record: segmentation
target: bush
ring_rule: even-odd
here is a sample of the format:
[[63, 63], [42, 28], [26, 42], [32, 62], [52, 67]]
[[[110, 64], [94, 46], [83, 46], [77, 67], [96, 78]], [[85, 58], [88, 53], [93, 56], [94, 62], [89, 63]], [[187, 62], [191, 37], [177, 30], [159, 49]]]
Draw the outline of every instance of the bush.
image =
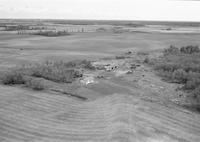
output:
[[173, 81], [172, 78], [173, 73], [172, 72], [160, 70], [159, 72], [158, 70], [158, 75], [162, 77], [164, 78], [162, 79], [169, 81]]
[[1, 78], [1, 82], [6, 85], [22, 84], [26, 83], [25, 82], [23, 74], [15, 70], [14, 71], [10, 71], [2, 74]]
[[[44, 63], [39, 64], [35, 64], [25, 65], [23, 67], [16, 69], [12, 69], [8, 72], [4, 73], [1, 74], [0, 79], [1, 82], [6, 85], [13, 84], [25, 84], [30, 87], [36, 90], [42, 90], [43, 88], [42, 83], [41, 79], [42, 79], [44, 79], [60, 83], [72, 83], [77, 78], [82, 77], [82, 75], [79, 70], [80, 70], [80, 68], [94, 69], [94, 68], [91, 64], [91, 62], [87, 61], [83, 60], [85, 61], [69, 62], [66, 63], [62, 61], [58, 61], [52, 62], [54, 61], [48, 61]], [[28, 80], [26, 79], [30, 77], [32, 78], [36, 78], [38, 79], [32, 80]]]
[[68, 64], [66, 64], [63, 62], [45, 62], [47, 63], [36, 65], [34, 66], [29, 68], [30, 72], [29, 73], [30, 76], [42, 78], [56, 82], [69, 83], [73, 82], [77, 77], [81, 76], [81, 75], [78, 70], [77, 70], [74, 68], [68, 66]]
[[144, 61], [144, 63], [148, 64], [149, 62], [150, 64], [150, 59], [149, 58], [145, 58]]
[[172, 63], [168, 63], [164, 62], [163, 63], [159, 63], [155, 64], [154, 69], [159, 71], [162, 70], [160, 71], [174, 72], [174, 71], [179, 69], [182, 67], [178, 64]]
[[200, 86], [199, 86], [193, 90], [191, 94], [194, 95], [192, 96], [198, 100], [196, 101], [200, 101]]
[[177, 69], [179, 70], [175, 70], [172, 75], [172, 79], [176, 82], [179, 83], [186, 83], [187, 82], [187, 78], [188, 74], [182, 69]]
[[34, 79], [30, 79], [27, 81], [26, 82], [26, 86], [33, 89], [34, 90], [40, 91], [45, 89], [44, 80], [43, 79], [35, 78]]
[[72, 61], [65, 63], [64, 63], [66, 67], [73, 68], [83, 68], [91, 70], [95, 70], [95, 68], [92, 64], [91, 61], [83, 60], [74, 60], [76, 61]]
[[196, 77], [198, 78], [193, 78], [187, 79], [189, 80], [185, 83], [184, 88], [184, 89], [189, 90], [193, 90], [199, 87], [200, 87], [200, 78]]
[[171, 47], [164, 50], [164, 55], [167, 55], [172, 54], [170, 55], [176, 54], [180, 54], [180, 53], [184, 54], [188, 54], [199, 53], [200, 51], [199, 47], [197, 46], [189, 45], [184, 47], [184, 46], [180, 48], [176, 47], [172, 45], [169, 46]]
[[172, 45], [170, 45], [170, 48], [165, 49], [164, 52], [165, 55], [172, 54], [176, 54], [180, 52], [179, 48], [176, 47]]
[[97, 68], [94, 67], [90, 61], [84, 60], [80, 62], [80, 66], [83, 68], [91, 70], [95, 70]]
[[70, 35], [70, 33], [66, 31], [40, 31], [36, 33], [34, 33], [34, 35], [38, 35], [50, 37], [54, 37], [63, 36]]
[[137, 56], [138, 55], [146, 56], [150, 54], [149, 53], [144, 51], [139, 51], [141, 52], [137, 52]]
[[189, 54], [198, 53], [200, 52], [200, 50], [198, 46], [194, 46], [190, 45], [189, 46], [183, 47], [180, 48], [181, 53]]
[[172, 46], [168, 49], [165, 49], [164, 54], [164, 56], [159, 58], [160, 59], [152, 60], [150, 61], [155, 63], [151, 63], [147, 60], [146, 59], [146, 63], [153, 65], [154, 68], [163, 79], [168, 81], [173, 82], [179, 83], [183, 85], [182, 89], [187, 92], [193, 96], [198, 96], [200, 85], [200, 57], [199, 50], [198, 46], [188, 46], [180, 48], [180, 49], [176, 47]]
[[117, 56], [114, 58], [119, 59], [126, 59], [126, 57], [124, 56]]

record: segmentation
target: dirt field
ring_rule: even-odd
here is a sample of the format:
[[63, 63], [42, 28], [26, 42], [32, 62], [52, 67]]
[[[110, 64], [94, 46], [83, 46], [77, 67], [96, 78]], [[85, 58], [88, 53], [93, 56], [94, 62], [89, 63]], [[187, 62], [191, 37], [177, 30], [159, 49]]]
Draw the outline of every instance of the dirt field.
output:
[[[148, 67], [141, 65], [130, 74], [122, 74], [127, 69], [123, 63], [120, 67], [113, 71], [88, 72], [93, 75], [104, 76], [100, 79], [95, 76], [95, 82], [88, 85], [80, 85], [75, 87], [74, 91], [82, 97], [88, 98], [85, 101], [56, 92], [50, 91], [34, 91], [25, 87], [19, 86], [10, 86], [0, 85], [0, 141], [5, 142], [74, 142], [78, 141], [83, 142], [178, 142], [200, 142], [200, 114], [183, 108], [178, 105], [176, 101], [181, 101], [175, 91], [175, 85], [164, 82], [158, 77]], [[148, 52], [156, 50], [161, 50], [172, 45], [180, 46], [192, 44], [200, 45], [200, 34], [174, 34], [152, 33], [126, 33], [96, 32], [94, 33], [77, 33], [70, 36], [56, 37], [48, 37], [24, 35], [6, 34], [0, 34], [0, 71], [5, 70], [9, 67], [18, 66], [26, 63], [39, 62], [46, 60], [61, 60], [68, 61], [76, 59], [86, 59], [94, 61], [98, 61], [102, 58], [113, 58], [117, 55], [124, 54], [129, 51], [133, 52], [131, 59], [136, 65], [137, 52]], [[61, 84], [56, 88], [67, 89], [67, 84]]]
[[[101, 142], [122, 141], [132, 142], [136, 141], [143, 142], [170, 142], [198, 142], [200, 139], [199, 134], [200, 132], [199, 115], [188, 111], [169, 103], [167, 106], [157, 103], [156, 99], [146, 100], [139, 98], [137, 93], [132, 95], [118, 94], [111, 95], [91, 102], [81, 102], [62, 95], [32, 92], [11, 87], [0, 87], [1, 91], [0, 95], [1, 99], [1, 107], [0, 111], [1, 115], [0, 120], [0, 140], [3, 142], [20, 142], [24, 141], [43, 142], [82, 141], [97, 141]], [[152, 96], [149, 92], [147, 95]]]

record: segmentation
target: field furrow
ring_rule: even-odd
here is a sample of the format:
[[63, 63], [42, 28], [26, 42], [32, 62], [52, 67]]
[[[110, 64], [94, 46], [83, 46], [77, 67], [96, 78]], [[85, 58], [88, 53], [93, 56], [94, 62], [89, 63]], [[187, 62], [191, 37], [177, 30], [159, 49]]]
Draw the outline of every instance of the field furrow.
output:
[[156, 103], [145, 101], [134, 95], [115, 94], [91, 101], [81, 101], [62, 95], [51, 94], [43, 92], [30, 92], [30, 90], [25, 90], [14, 87], [9, 87], [1, 86], [0, 89], [3, 90], [0, 94], [1, 101], [0, 114], [0, 140], [3, 142], [25, 142], [29, 141], [34, 142], [95, 142], [109, 142], [113, 141], [124, 142], [171, 142], [200, 142], [200, 115], [195, 113], [189, 112], [182, 108], [174, 109], [178, 106], [172, 105], [169, 107]]

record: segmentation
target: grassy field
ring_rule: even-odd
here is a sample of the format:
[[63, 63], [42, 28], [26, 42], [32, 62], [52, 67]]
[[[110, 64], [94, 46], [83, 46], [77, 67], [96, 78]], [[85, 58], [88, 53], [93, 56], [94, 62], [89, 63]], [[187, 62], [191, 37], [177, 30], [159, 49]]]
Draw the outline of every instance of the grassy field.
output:
[[123, 33], [119, 34], [109, 33], [82, 33], [80, 34], [76, 34], [69, 36], [65, 37], [50, 37], [32, 36], [22, 35], [4, 34], [0, 34], [0, 58], [1, 66], [9, 66], [26, 62], [36, 62], [48, 59], [63, 59], [68, 61], [75, 59], [92, 59], [111, 56], [120, 53], [130, 51], [139, 51], [159, 50], [168, 47], [170, 44], [179, 46], [192, 44], [195, 45], [199, 45], [200, 43], [199, 39], [200, 35], [194, 34], [177, 34], [141, 33]]

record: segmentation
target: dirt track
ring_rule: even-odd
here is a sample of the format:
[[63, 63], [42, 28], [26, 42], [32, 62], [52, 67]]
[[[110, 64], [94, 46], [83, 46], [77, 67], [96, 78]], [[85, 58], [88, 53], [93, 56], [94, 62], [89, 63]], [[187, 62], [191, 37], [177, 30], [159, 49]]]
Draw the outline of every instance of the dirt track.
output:
[[13, 87], [0, 86], [0, 117], [0, 141], [3, 142], [73, 142], [77, 141], [84, 142], [82, 141], [93, 142], [109, 142], [113, 141], [124, 142], [180, 142], [200, 142], [200, 115], [193, 113], [171, 104], [167, 106], [167, 107], [152, 101], [146, 101], [140, 98], [136, 95], [130, 95], [116, 94], [108, 96], [89, 102], [84, 102], [62, 95], [58, 95], [39, 92], [33, 92]]

